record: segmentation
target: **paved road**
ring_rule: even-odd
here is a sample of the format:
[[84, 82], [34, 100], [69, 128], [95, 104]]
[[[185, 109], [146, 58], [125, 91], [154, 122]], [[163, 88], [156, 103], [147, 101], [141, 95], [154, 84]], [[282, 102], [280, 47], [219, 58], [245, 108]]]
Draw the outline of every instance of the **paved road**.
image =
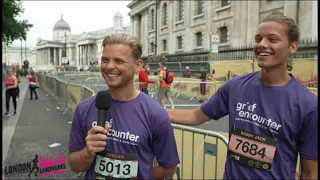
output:
[[[63, 115], [61, 110], [56, 109], [56, 102], [53, 97], [47, 96], [45, 92], [40, 89], [38, 90], [39, 98], [38, 100], [29, 100], [29, 90], [25, 87], [28, 85], [25, 78], [20, 87], [25, 90], [21, 94], [24, 99], [18, 102], [23, 103], [21, 110], [19, 108], [17, 114], [18, 120], [16, 120], [14, 116], [10, 117], [7, 124], [3, 123], [5, 126], [3, 132], [3, 140], [5, 141], [3, 144], [3, 158], [6, 158], [3, 166], [9, 168], [9, 166], [32, 161], [35, 155], [43, 156], [47, 157], [61, 154], [62, 156], [67, 157], [68, 151], [67, 144], [71, 125], [68, 121], [72, 121], [72, 114], [70, 111]], [[44, 178], [45, 179], [77, 179], [79, 174], [72, 173], [67, 164], [67, 172], [61, 175]], [[27, 173], [13, 175], [7, 176], [7, 179], [27, 179]], [[48, 146], [55, 143], [59, 143], [62, 145], [52, 148]], [[7, 155], [5, 154], [4, 149], [10, 148]], [[30, 175], [32, 179], [37, 178], [33, 175]], [[10, 132], [12, 137], [10, 144]], [[12, 124], [15, 120], [17, 124]]]

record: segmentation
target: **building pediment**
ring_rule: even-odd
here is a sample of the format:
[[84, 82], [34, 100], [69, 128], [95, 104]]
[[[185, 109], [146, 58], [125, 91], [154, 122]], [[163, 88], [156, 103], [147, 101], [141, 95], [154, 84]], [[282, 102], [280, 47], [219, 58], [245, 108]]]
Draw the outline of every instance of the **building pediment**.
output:
[[61, 42], [53, 41], [46, 40], [42, 40], [37, 43], [37, 47], [36, 47], [37, 49], [50, 48], [61, 48], [65, 46], [65, 44]]

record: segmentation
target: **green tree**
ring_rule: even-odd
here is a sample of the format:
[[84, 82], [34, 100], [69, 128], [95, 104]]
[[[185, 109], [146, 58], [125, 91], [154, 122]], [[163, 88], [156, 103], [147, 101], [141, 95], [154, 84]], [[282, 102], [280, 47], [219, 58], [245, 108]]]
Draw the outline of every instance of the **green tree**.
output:
[[22, 40], [26, 40], [26, 37], [27, 33], [32, 26], [33, 28], [33, 25], [28, 23], [28, 20], [17, 20], [17, 17], [21, 15], [24, 11], [21, 0], [4, 0], [3, 3], [3, 40], [2, 38], [3, 43], [7, 46], [11, 44], [14, 40], [18, 40], [18, 39]]

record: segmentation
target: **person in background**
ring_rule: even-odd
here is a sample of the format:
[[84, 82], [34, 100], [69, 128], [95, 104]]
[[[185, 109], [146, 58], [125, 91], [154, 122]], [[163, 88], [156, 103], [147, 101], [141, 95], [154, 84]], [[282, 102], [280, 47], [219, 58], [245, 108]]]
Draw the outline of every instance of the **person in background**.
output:
[[17, 103], [16, 98], [17, 94], [16, 91], [17, 93], [16, 87], [17, 89], [17, 79], [13, 74], [12, 70], [10, 69], [7, 70], [7, 75], [5, 79], [5, 84], [6, 90], [5, 94], [6, 98], [6, 114], [5, 112], [4, 116], [10, 116], [9, 110], [10, 102], [10, 98], [12, 97], [14, 109], [14, 111], [13, 115], [17, 114], [16, 113]]
[[16, 89], [16, 98], [17, 96], [16, 100], [19, 101], [19, 97], [20, 91], [19, 84], [21, 81], [20, 73], [16, 66], [14, 66], [12, 70], [13, 76], [15, 76], [17, 80], [18, 83]]
[[[205, 96], [206, 92], [206, 85], [207, 73], [203, 67], [201, 67], [200, 70], [200, 74], [198, 75], [200, 80], [200, 94], [201, 96]], [[199, 102], [201, 103], [204, 102], [203, 98], [200, 98]]]
[[191, 71], [190, 71], [188, 66], [186, 66], [186, 70], [184, 72], [183, 77], [186, 78], [190, 78], [191, 76]]
[[139, 89], [146, 94], [148, 94], [148, 83], [154, 83], [154, 81], [153, 80], [149, 80], [148, 75], [148, 73], [150, 69], [148, 64], [144, 64], [142, 69], [139, 72]]
[[165, 81], [165, 79], [167, 75], [166, 68], [167, 70], [166, 63], [162, 62], [164, 63], [160, 63], [160, 67], [159, 80], [158, 99], [161, 106], [165, 108], [164, 100], [165, 96], [168, 101], [169, 101], [172, 108], [173, 110], [174, 108], [173, 101], [171, 97], [171, 93], [170, 88], [171, 84], [167, 84]]
[[217, 80], [216, 79], [215, 71], [216, 70], [212, 69], [212, 73], [209, 75], [208, 75], [207, 79], [213, 81]]
[[32, 70], [29, 75], [26, 76], [29, 81], [30, 98], [30, 100], [33, 100], [33, 94], [35, 94], [35, 99], [38, 99], [38, 96], [36, 90], [38, 82], [38, 79], [35, 72]]

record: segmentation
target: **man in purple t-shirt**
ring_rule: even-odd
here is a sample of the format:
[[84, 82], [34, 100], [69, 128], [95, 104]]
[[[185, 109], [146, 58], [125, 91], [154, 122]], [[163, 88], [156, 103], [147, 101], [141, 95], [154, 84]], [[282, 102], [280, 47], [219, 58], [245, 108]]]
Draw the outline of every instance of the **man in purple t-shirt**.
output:
[[288, 73], [286, 68], [288, 61], [290, 55], [295, 53], [298, 48], [299, 32], [296, 24], [291, 18], [281, 15], [273, 14], [265, 18], [259, 26], [255, 36], [254, 52], [261, 71], [235, 77], [224, 84], [210, 99], [195, 110], [167, 110], [171, 122], [179, 124], [192, 125], [199, 125], [211, 119], [217, 120], [229, 114], [229, 141], [227, 159], [225, 166], [224, 179], [295, 179], [295, 172], [298, 154], [300, 154], [301, 162], [301, 179], [317, 179], [318, 175], [317, 165], [318, 159], [318, 124], [317, 97], [299, 83], [292, 75]]
[[[69, 145], [69, 163], [73, 172], [82, 172], [86, 171], [86, 179], [105, 179], [109, 178], [126, 179], [163, 179], [174, 174], [176, 170], [176, 166], [180, 163], [178, 155], [172, 127], [167, 113], [154, 99], [136, 89], [133, 84], [134, 74], [140, 70], [142, 66], [142, 62], [141, 58], [142, 50], [141, 44], [136, 37], [124, 34], [114, 34], [106, 37], [103, 41], [103, 54], [101, 60], [101, 72], [109, 88], [108, 90], [112, 97], [112, 104], [109, 111], [107, 111], [106, 128], [96, 126], [97, 114], [97, 110], [95, 106], [95, 96], [80, 102], [77, 106], [75, 111], [70, 134]], [[153, 168], [153, 160], [155, 157], [159, 165]], [[96, 156], [96, 153], [103, 151], [103, 156]]]

